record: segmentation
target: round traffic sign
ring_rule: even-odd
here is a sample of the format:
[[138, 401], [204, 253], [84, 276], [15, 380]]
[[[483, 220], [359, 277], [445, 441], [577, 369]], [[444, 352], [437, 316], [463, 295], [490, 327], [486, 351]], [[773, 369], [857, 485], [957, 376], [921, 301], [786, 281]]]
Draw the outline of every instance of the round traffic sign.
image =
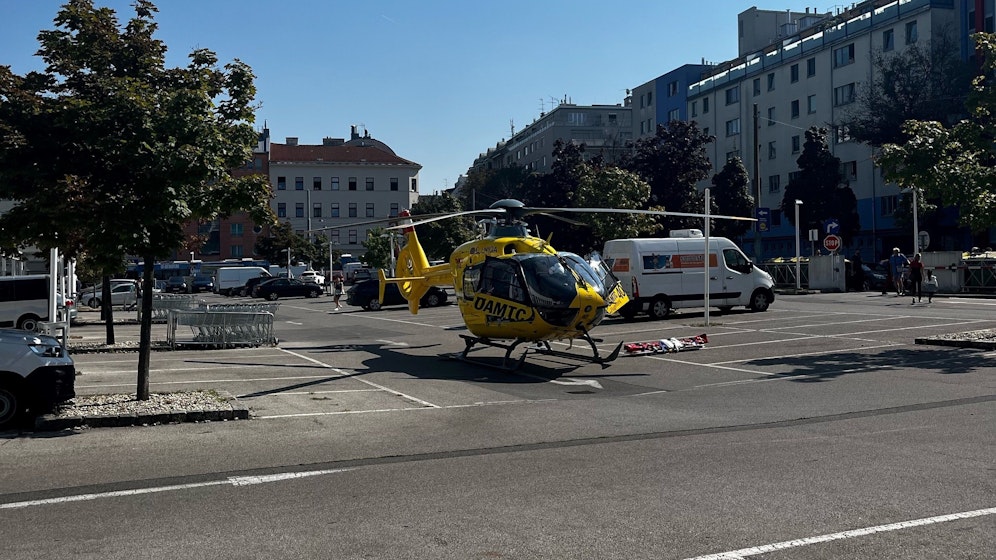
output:
[[836, 235], [827, 235], [823, 241], [823, 246], [829, 251], [833, 252], [838, 250], [841, 246], [842, 241], [840, 237]]

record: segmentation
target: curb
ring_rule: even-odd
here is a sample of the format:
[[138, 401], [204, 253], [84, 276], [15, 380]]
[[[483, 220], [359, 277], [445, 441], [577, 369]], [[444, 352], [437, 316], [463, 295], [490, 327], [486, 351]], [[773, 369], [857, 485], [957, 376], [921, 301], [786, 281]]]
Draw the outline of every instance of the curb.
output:
[[913, 343], [921, 345], [930, 345], [976, 349], [987, 350], [996, 350], [996, 341], [981, 341], [959, 340], [932, 338], [915, 338]]
[[230, 408], [218, 410], [172, 410], [168, 412], [148, 413], [123, 413], [115, 415], [75, 416], [60, 416], [56, 414], [46, 414], [36, 417], [34, 425], [35, 431], [57, 431], [85, 427], [93, 428], [110, 427], [145, 426], [182, 423], [237, 420], [246, 420], [250, 418], [249, 408], [227, 392], [219, 391], [219, 395], [227, 401]]

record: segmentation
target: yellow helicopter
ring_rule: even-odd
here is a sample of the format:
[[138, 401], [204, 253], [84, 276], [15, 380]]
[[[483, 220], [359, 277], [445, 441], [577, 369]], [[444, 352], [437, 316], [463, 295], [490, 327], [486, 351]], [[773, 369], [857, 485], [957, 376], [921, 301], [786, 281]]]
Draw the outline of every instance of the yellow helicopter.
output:
[[[531, 235], [523, 217], [532, 214], [543, 214], [570, 222], [556, 213], [617, 213], [701, 217], [706, 215], [644, 210], [590, 208], [529, 208], [518, 200], [506, 199], [494, 203], [488, 209], [460, 212], [413, 221], [406, 210], [399, 218], [409, 222], [384, 229], [404, 231], [404, 244], [398, 255], [394, 277], [389, 278], [379, 269], [381, 301], [388, 282], [397, 283], [413, 314], [418, 314], [420, 298], [433, 286], [453, 286], [462, 318], [471, 335], [460, 335], [467, 344], [458, 358], [469, 362], [468, 354], [476, 347], [494, 347], [506, 350], [501, 369], [518, 369], [530, 350], [603, 364], [613, 361], [619, 354], [622, 342], [607, 356], [601, 356], [590, 331], [629, 301], [618, 280], [602, 261], [589, 262], [576, 254], [557, 251], [548, 241]], [[447, 263], [430, 265], [416, 234], [415, 226], [449, 218], [468, 215], [487, 215], [492, 219], [483, 223], [490, 226], [480, 237], [455, 248]], [[592, 356], [587, 358], [571, 353], [552, 350], [550, 341], [582, 339], [591, 346]], [[524, 342], [530, 345], [516, 362], [510, 362], [511, 353]], [[708, 216], [712, 218], [751, 219], [728, 216]]]

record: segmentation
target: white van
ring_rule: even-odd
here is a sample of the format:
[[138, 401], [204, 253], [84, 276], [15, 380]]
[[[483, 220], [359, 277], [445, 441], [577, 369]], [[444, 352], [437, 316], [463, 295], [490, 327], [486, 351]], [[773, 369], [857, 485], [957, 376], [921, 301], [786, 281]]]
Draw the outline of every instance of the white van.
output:
[[[631, 318], [639, 312], [646, 312], [651, 318], [660, 319], [668, 315], [672, 309], [702, 307], [705, 301], [703, 267], [705, 240], [697, 230], [682, 230], [670, 232], [682, 237], [625, 239], [608, 240], [601, 257], [620, 281], [632, 301], [619, 311], [625, 318]], [[718, 237], [710, 237], [710, 306], [725, 311], [743, 305], [754, 311], [765, 311], [774, 300], [773, 279], [768, 273], [756, 267], [730, 239]]]
[[267, 270], [261, 267], [249, 266], [239, 266], [235, 267], [222, 267], [216, 270], [214, 281], [214, 291], [219, 294], [229, 296], [236, 292], [245, 285], [248, 279], [261, 276], [270, 277], [271, 275]]
[[[29, 331], [38, 331], [40, 322], [48, 321], [49, 303], [49, 275], [25, 275], [0, 277], [0, 327], [12, 327]], [[76, 312], [72, 300], [67, 301], [62, 295], [57, 293], [57, 311], [59, 320], [74, 320]]]

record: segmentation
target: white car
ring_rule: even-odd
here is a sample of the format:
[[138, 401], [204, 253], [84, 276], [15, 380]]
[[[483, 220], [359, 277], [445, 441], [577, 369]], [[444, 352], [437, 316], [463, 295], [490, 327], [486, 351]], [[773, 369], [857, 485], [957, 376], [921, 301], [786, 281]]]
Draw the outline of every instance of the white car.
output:
[[303, 282], [310, 282], [323, 286], [325, 283], [325, 278], [320, 272], [312, 270], [307, 270], [303, 272], [297, 277]]

